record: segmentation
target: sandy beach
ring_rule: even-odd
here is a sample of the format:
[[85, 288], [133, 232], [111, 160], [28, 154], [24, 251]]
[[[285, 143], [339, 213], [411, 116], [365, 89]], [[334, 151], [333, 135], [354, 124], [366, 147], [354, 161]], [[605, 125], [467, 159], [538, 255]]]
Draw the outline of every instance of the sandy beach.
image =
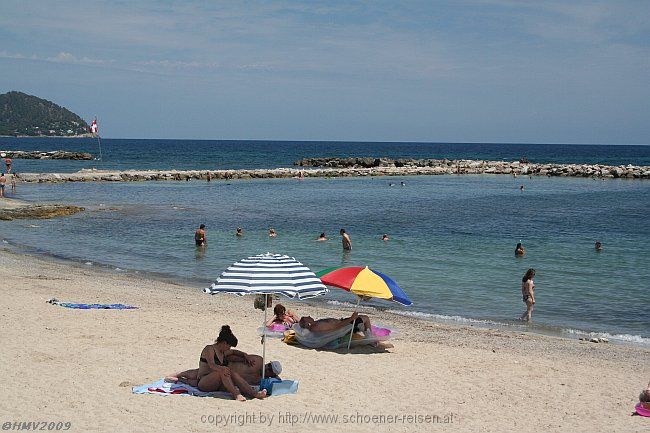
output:
[[[298, 393], [242, 403], [223, 399], [176, 396], [134, 395], [130, 388], [162, 378], [166, 374], [196, 366], [201, 348], [213, 341], [221, 324], [230, 324], [239, 339], [238, 350], [261, 355], [260, 338], [255, 334], [263, 313], [253, 309], [252, 298], [205, 295], [196, 287], [22, 255], [4, 251], [0, 253], [0, 274], [3, 282], [1, 370], [7, 395], [0, 402], [0, 421], [13, 423], [26, 421], [71, 422], [69, 431], [247, 431], [276, 428], [288, 431], [414, 431], [495, 432], [518, 431], [637, 432], [648, 431], [648, 419], [631, 415], [640, 390], [650, 378], [650, 350], [632, 346], [597, 344], [555, 337], [438, 324], [376, 312], [371, 318], [401, 330], [393, 348], [380, 353], [370, 348], [356, 348], [351, 353], [309, 350], [270, 340], [266, 355], [283, 363], [283, 377], [300, 381]], [[73, 310], [45, 303], [51, 297], [70, 302], [124, 303], [139, 306], [138, 310]], [[317, 317], [340, 317], [350, 312], [318, 308], [297, 302], [284, 302], [290, 309]], [[395, 416], [399, 422], [374, 424], [372, 416]], [[437, 416], [440, 423], [424, 423], [426, 415]], [[313, 418], [324, 415], [339, 416], [335, 421]]]

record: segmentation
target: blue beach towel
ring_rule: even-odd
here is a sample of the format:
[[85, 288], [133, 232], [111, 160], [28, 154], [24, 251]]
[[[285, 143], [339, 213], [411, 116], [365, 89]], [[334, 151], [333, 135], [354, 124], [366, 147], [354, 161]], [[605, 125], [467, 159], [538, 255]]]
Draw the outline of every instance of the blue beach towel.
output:
[[[227, 399], [232, 399], [230, 393], [222, 391], [210, 392], [204, 392], [195, 387], [182, 383], [171, 383], [167, 382], [163, 379], [145, 385], [133, 387], [132, 390], [133, 394], [153, 394], [166, 396], [171, 395], [178, 395], [204, 397], [213, 397]], [[271, 392], [267, 389], [268, 395], [293, 394], [297, 393], [298, 381], [284, 380], [281, 381], [276, 379], [275, 383], [271, 384], [272, 388]], [[253, 386], [253, 389], [258, 390], [259, 386]]]
[[120, 310], [129, 309], [137, 309], [138, 307], [121, 304], [91, 304], [75, 303], [71, 303], [61, 302], [54, 298], [51, 299], [46, 302], [54, 305], [58, 305], [63, 307], [75, 309], [116, 309]]

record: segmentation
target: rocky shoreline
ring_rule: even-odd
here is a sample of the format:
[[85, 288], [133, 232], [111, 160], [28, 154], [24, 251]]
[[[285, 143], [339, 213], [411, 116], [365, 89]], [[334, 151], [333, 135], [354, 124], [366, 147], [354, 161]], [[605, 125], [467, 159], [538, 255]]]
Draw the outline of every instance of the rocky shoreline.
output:
[[382, 158], [315, 158], [298, 161], [293, 164], [310, 169], [294, 168], [218, 170], [138, 170], [118, 171], [86, 169], [71, 173], [20, 173], [19, 182], [57, 183], [66, 182], [89, 182], [112, 181], [117, 182], [140, 181], [174, 181], [207, 180], [208, 174], [215, 180], [266, 178], [299, 178], [301, 174], [305, 177], [348, 177], [474, 174], [545, 176], [603, 178], [650, 179], [650, 166], [611, 166], [596, 164], [542, 164], [496, 161], [464, 160], [393, 160]]
[[90, 153], [59, 151], [61, 150], [53, 151], [22, 151], [0, 150], [0, 155], [2, 158], [21, 159], [38, 159], [43, 160], [47, 159], [62, 160], [64, 159], [69, 160], [93, 160], [94, 158]]
[[22, 203], [12, 206], [0, 206], [0, 220], [5, 221], [10, 221], [16, 219], [47, 219], [57, 217], [72, 215], [85, 210], [85, 208], [71, 205], [47, 204], [29, 204]]

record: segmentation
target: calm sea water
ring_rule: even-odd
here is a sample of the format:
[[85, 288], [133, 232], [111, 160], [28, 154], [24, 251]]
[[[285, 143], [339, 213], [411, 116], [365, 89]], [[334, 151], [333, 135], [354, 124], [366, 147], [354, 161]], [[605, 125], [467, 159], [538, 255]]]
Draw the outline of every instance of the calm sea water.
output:
[[[583, 163], [650, 165], [650, 146], [565, 145], [547, 144], [479, 144], [407, 143], [288, 142], [270, 141], [208, 141], [186, 140], [131, 140], [103, 139], [102, 144], [102, 161], [40, 161], [20, 160], [14, 161], [18, 172], [74, 172], [83, 168], [122, 169], [218, 169], [291, 167], [294, 161], [307, 157], [340, 157], [359, 156], [401, 158], [444, 158], [453, 159], [518, 160], [523, 156], [534, 162]], [[0, 138], [0, 150], [65, 150], [85, 152], [98, 156], [100, 148], [96, 139], [34, 138], [30, 139]]]
[[[291, 254], [316, 271], [335, 265], [368, 265], [393, 277], [414, 301], [414, 307], [404, 308], [380, 301], [374, 305], [433, 319], [508, 326], [542, 332], [577, 334], [595, 332], [644, 345], [650, 345], [650, 267], [649, 182], [634, 180], [601, 180], [562, 178], [516, 178], [484, 175], [389, 178], [391, 182], [403, 180], [407, 186], [390, 187], [388, 178], [278, 179], [202, 182], [83, 183], [19, 185], [18, 197], [29, 200], [81, 204], [89, 210], [71, 217], [52, 220], [19, 220], [0, 223], [0, 236], [9, 243], [40, 252], [95, 265], [162, 274], [191, 281], [197, 289], [208, 285], [231, 263], [243, 257], [268, 251]], [[153, 141], [134, 143], [133, 155], [114, 163], [120, 167], [204, 167], [210, 155], [225, 155], [216, 166], [282, 166], [305, 155], [336, 155], [330, 144], [258, 143], [252, 148], [265, 147], [260, 157], [245, 144], [207, 142], [194, 149], [191, 142], [175, 142], [173, 155], [183, 162], [163, 161], [161, 157], [173, 144]], [[495, 146], [463, 145], [405, 145], [408, 151], [397, 145], [359, 145], [367, 155], [422, 157], [436, 146], [457, 152], [456, 156], [496, 159], [520, 156], [520, 145]], [[575, 160], [578, 156], [569, 157], [570, 149], [579, 149], [585, 160], [648, 163], [648, 147], [558, 147], [547, 153], [532, 145], [524, 153], [532, 160]], [[528, 267], [537, 268], [535, 325], [522, 325], [513, 320], [525, 310], [520, 294], [520, 279]], [[209, 246], [204, 251], [193, 246], [193, 232], [201, 222], [206, 224]], [[349, 231], [355, 248], [349, 253], [342, 252], [338, 231], [342, 226]], [[34, 172], [75, 165], [71, 162], [41, 162]], [[334, 292], [326, 299], [341, 302], [356, 302], [350, 294]], [[514, 245], [521, 240], [528, 251], [524, 258], [514, 258]], [[327, 243], [314, 241], [322, 230], [331, 238]], [[341, 143], [334, 145], [353, 153], [355, 145]], [[605, 248], [597, 254], [592, 246], [598, 238]], [[240, 240], [233, 235], [238, 225], [246, 234]], [[271, 226], [279, 233], [277, 239], [266, 236]], [[141, 149], [148, 142], [155, 157]], [[390, 242], [379, 240], [383, 233], [390, 234]], [[283, 157], [269, 157], [279, 148]], [[293, 305], [300, 312], [309, 308], [304, 305]], [[210, 146], [221, 149], [212, 153], [205, 149]], [[224, 149], [236, 148], [232, 155]], [[126, 147], [123, 141], [110, 141]], [[44, 141], [60, 148], [54, 141]]]

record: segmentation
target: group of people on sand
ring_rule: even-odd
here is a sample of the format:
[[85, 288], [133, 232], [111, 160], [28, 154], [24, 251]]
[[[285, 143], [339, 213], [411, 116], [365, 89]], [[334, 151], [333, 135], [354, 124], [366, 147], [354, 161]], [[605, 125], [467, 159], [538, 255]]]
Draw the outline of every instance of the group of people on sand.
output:
[[[203, 392], [224, 391], [229, 392], [235, 400], [246, 401], [245, 396], [262, 399], [266, 397], [266, 390], [257, 391], [252, 386], [261, 383], [262, 375], [262, 357], [255, 355], [250, 355], [232, 348], [237, 347], [238, 341], [228, 325], [223, 325], [221, 329], [215, 343], [205, 346], [200, 355], [198, 368], [187, 370], [164, 378], [169, 382], [181, 382], [197, 388]], [[271, 361], [264, 366], [264, 377], [278, 378], [282, 371], [282, 367], [279, 361]]]
[[[234, 349], [238, 344], [238, 340], [228, 325], [223, 325], [215, 342], [204, 347], [200, 354], [198, 368], [184, 371], [165, 377], [166, 382], [183, 383], [195, 387], [204, 392], [224, 391], [230, 393], [235, 400], [246, 401], [246, 397], [262, 399], [267, 396], [266, 389], [256, 390], [254, 386], [259, 385], [262, 379], [262, 357], [253, 355]], [[339, 319], [327, 318], [316, 320], [309, 316], [299, 317], [281, 304], [277, 304], [274, 309], [274, 317], [267, 322], [267, 327], [279, 322], [289, 328], [297, 323], [302, 328], [315, 333], [326, 333], [350, 325], [354, 325], [354, 332], [364, 332], [371, 329], [371, 323], [368, 315], [361, 315], [355, 312], [349, 317]], [[264, 378], [278, 378], [282, 371], [282, 366], [279, 361], [275, 360], [264, 364]]]
[[274, 308], [274, 316], [266, 323], [267, 327], [275, 325], [281, 325], [287, 328], [291, 328], [294, 324], [298, 324], [302, 329], [306, 329], [312, 332], [319, 333], [331, 332], [349, 325], [354, 325], [354, 332], [362, 333], [371, 329], [371, 324], [370, 319], [367, 315], [359, 314], [355, 312], [349, 317], [337, 319], [335, 318], [325, 318], [316, 320], [309, 316], [298, 317], [295, 313], [287, 309], [281, 304], [277, 304]]
[[[196, 246], [207, 246], [206, 229], [205, 224], [201, 224], [195, 232], [194, 238]], [[341, 237], [343, 250], [348, 251], [352, 250], [352, 241], [345, 229], [341, 228], [339, 232]], [[237, 227], [235, 234], [237, 238], [243, 237], [244, 233], [242, 227]], [[318, 241], [327, 241], [328, 239], [324, 231], [315, 239]], [[277, 233], [274, 228], [270, 228], [267, 235], [271, 238], [277, 237]], [[382, 241], [386, 241], [391, 240], [387, 234], [383, 234], [381, 238]]]

